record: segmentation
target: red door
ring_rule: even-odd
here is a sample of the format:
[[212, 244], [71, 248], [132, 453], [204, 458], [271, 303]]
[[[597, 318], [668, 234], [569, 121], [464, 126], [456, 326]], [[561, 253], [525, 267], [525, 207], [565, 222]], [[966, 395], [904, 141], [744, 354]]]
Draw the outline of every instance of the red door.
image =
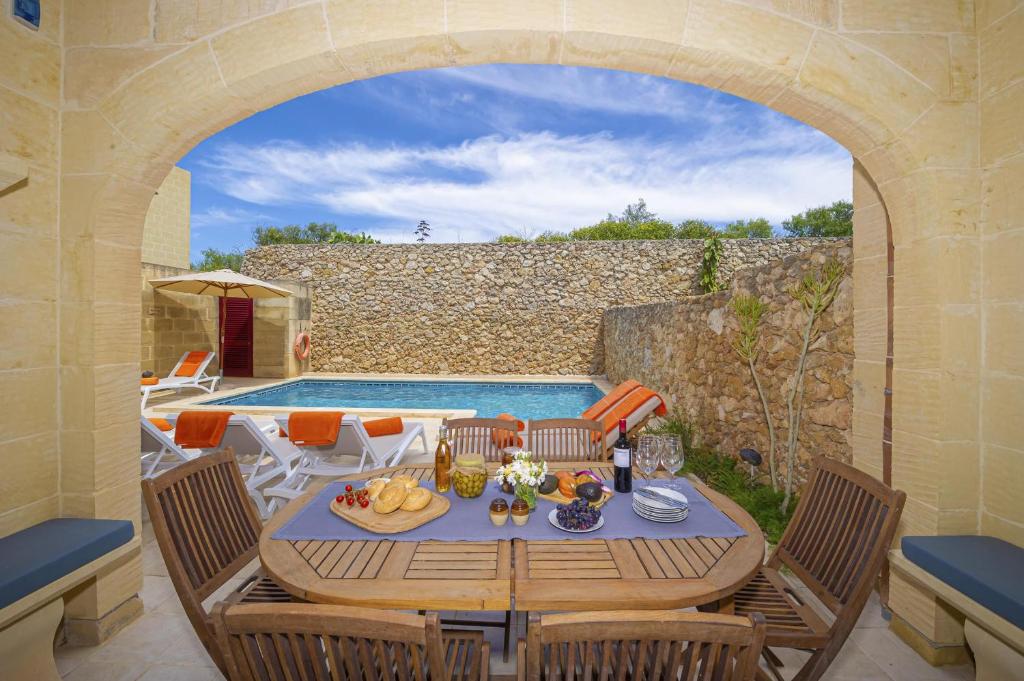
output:
[[253, 299], [237, 298], [221, 298], [220, 315], [220, 325], [222, 336], [221, 357], [224, 376], [249, 377], [253, 376]]

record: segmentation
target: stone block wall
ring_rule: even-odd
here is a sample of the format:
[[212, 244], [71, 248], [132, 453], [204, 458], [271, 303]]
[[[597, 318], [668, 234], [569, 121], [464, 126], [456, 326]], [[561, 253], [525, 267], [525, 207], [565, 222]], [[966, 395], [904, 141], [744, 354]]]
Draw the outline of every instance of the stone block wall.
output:
[[[601, 321], [603, 311], [609, 307], [673, 300], [698, 292], [702, 241], [579, 242], [548, 244], [428, 244], [304, 246], [269, 246], [247, 252], [243, 272], [259, 278], [296, 280], [308, 286], [312, 296], [312, 370], [346, 372], [582, 374], [605, 374]], [[721, 275], [724, 279], [741, 267], [760, 264], [822, 244], [822, 240], [809, 239], [725, 240]]]
[[[188, 269], [145, 263], [142, 267], [141, 367], [141, 371], [151, 370], [159, 376], [166, 376], [185, 352], [196, 350], [218, 351], [218, 298], [214, 297], [154, 290], [147, 282], [151, 279], [188, 273]], [[212, 373], [219, 370], [219, 355], [211, 364], [207, 372]]]
[[821, 336], [809, 355], [805, 380], [804, 410], [798, 454], [802, 473], [812, 453], [847, 461], [851, 460], [852, 375], [854, 355], [852, 253], [850, 241], [842, 239], [760, 266], [737, 270], [728, 290], [666, 303], [610, 308], [604, 314], [604, 346], [606, 374], [614, 384], [633, 377], [668, 397], [672, 410], [692, 426], [702, 442], [734, 456], [742, 447], [752, 447], [767, 455], [769, 442], [761, 405], [747, 365], [731, 348], [739, 326], [729, 304], [734, 295], [745, 293], [759, 296], [769, 307], [762, 321], [762, 353], [756, 365], [775, 421], [778, 443], [786, 442], [786, 400], [800, 346], [803, 312], [786, 290], [830, 258], [838, 258], [849, 267], [832, 307], [820, 318]]
[[254, 301], [253, 360], [254, 376], [270, 378], [291, 378], [310, 370], [310, 359], [298, 360], [293, 351], [293, 341], [300, 332], [310, 333], [311, 327], [311, 297], [307, 286], [279, 280], [271, 283], [291, 291], [293, 295], [287, 298], [267, 298]]
[[179, 167], [174, 167], [161, 184], [150, 205], [143, 228], [142, 255], [142, 262], [179, 268], [188, 269], [190, 264], [190, 219], [191, 197], [191, 176], [189, 172]]

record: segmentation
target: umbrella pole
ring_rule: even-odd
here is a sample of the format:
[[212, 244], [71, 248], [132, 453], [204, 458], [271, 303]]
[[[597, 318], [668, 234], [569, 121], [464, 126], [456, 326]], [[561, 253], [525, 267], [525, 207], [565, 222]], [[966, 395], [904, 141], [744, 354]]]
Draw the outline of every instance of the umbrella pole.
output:
[[224, 297], [218, 297], [218, 304], [219, 308], [218, 319], [218, 336], [219, 338], [218, 353], [220, 357], [219, 366], [219, 374], [223, 382], [224, 375], [224, 355], [223, 351], [224, 345], [224, 318], [226, 310]]

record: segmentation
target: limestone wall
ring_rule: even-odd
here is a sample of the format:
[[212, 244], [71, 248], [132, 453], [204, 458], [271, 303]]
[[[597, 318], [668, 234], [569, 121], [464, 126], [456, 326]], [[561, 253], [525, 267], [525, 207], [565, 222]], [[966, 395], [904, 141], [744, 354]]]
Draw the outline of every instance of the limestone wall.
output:
[[143, 230], [142, 255], [142, 262], [185, 269], [190, 267], [190, 219], [191, 197], [191, 177], [190, 172], [175, 166], [163, 181], [153, 198], [147, 213]]
[[[68, 315], [62, 336], [58, 322], [58, 298], [60, 287], [58, 204], [60, 74], [61, 66], [60, 25], [61, 4], [56, 0], [42, 0], [42, 10], [47, 19], [36, 33], [11, 19], [9, 1], [0, 4], [0, 153], [28, 163], [29, 178], [0, 191], [0, 360], [0, 494], [0, 537], [59, 514], [61, 490], [72, 491], [81, 479], [62, 479], [59, 458], [58, 416], [61, 396], [58, 392], [61, 368], [59, 344], [75, 338], [79, 307], [72, 302], [62, 310]], [[74, 365], [81, 356], [75, 351], [65, 351], [63, 364]]]
[[[273, 246], [247, 252], [243, 272], [262, 279], [291, 278], [309, 286], [312, 296], [313, 370], [348, 372], [578, 374], [604, 374], [601, 316], [606, 307], [673, 300], [699, 291], [699, 266], [704, 248], [701, 241], [651, 241], [643, 242], [582, 242], [547, 244], [478, 244]], [[724, 279], [739, 267], [758, 264], [820, 244], [820, 240], [777, 239], [773, 240], [725, 240], [721, 274]]]
[[[983, 127], [980, 154], [982, 169], [981, 237], [982, 361], [981, 409], [982, 446], [979, 478], [981, 491], [979, 532], [1001, 537], [1024, 547], [1024, 504], [1020, 492], [1020, 480], [1024, 479], [1024, 421], [1019, 417], [1024, 399], [1024, 355], [1020, 341], [1024, 333], [1024, 270], [1021, 266], [1024, 247], [1024, 67], [1024, 3], [985, 3], [980, 4], [977, 19], [980, 49], [980, 115]], [[969, 451], [958, 458], [969, 463], [972, 459]]]
[[[702, 442], [734, 456], [742, 447], [752, 447], [766, 454], [769, 440], [760, 404], [747, 364], [732, 349], [738, 326], [729, 301], [738, 293], [758, 295], [769, 307], [762, 322], [762, 353], [756, 366], [770, 404], [780, 444], [787, 436], [785, 398], [798, 356], [803, 312], [786, 290], [829, 258], [838, 258], [850, 267], [852, 259], [851, 241], [843, 239], [764, 265], [737, 271], [729, 290], [668, 303], [608, 309], [604, 316], [604, 347], [607, 376], [614, 384], [632, 377], [668, 396], [672, 409], [694, 428]], [[837, 299], [819, 322], [822, 335], [809, 356], [799, 454], [803, 469], [813, 453], [848, 461], [851, 457], [853, 338], [853, 271], [842, 282]]]
[[[151, 279], [188, 273], [189, 269], [143, 263], [142, 274], [141, 363], [141, 371], [152, 370], [159, 376], [166, 376], [185, 352], [196, 350], [218, 351], [218, 299], [214, 297], [154, 290], [147, 282]], [[219, 370], [219, 356], [211, 364], [208, 371], [212, 373]]]
[[[159, 376], [166, 376], [185, 352], [193, 350], [218, 351], [218, 298], [214, 297], [154, 290], [147, 282], [151, 279], [187, 273], [187, 269], [142, 263], [141, 371], [152, 370]], [[292, 290], [293, 295], [288, 298], [258, 299], [254, 301], [253, 320], [253, 377], [286, 378], [296, 376], [309, 369], [309, 361], [301, 362], [292, 353], [292, 343], [297, 333], [310, 330], [310, 296], [307, 287], [291, 282], [272, 281], [276, 285]], [[219, 371], [219, 355], [207, 369], [210, 374]]]

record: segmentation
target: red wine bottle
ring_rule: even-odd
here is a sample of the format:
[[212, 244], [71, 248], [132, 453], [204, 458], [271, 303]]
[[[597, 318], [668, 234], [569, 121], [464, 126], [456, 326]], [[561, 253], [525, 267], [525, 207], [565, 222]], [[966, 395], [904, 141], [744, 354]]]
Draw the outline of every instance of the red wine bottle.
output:
[[619, 437], [613, 445], [614, 485], [615, 491], [619, 493], [629, 493], [632, 489], [632, 455], [630, 443], [627, 436], [627, 427], [625, 418], [619, 420]]

